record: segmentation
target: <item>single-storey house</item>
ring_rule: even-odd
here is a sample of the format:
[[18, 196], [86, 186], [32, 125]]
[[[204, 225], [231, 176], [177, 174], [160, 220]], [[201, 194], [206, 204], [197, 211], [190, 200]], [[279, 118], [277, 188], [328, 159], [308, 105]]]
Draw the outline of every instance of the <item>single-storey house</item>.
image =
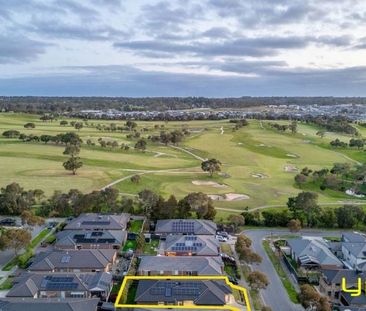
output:
[[28, 271], [33, 272], [73, 272], [77, 273], [84, 272], [106, 272], [110, 271], [113, 264], [116, 260], [117, 256], [116, 250], [110, 249], [101, 249], [79, 250], [57, 250], [57, 249], [50, 252], [39, 253], [33, 260], [32, 264], [29, 266]]
[[209, 276], [218, 275], [222, 275], [224, 271], [224, 264], [220, 256], [211, 257], [195, 256], [194, 257], [182, 256], [177, 257], [171, 256], [142, 256], [137, 272], [138, 275], [148, 276], [167, 275], [196, 276], [200, 276], [205, 275]]
[[47, 274], [31, 273], [26, 273], [22, 275], [14, 280], [14, 285], [10, 291], [6, 295], [7, 298], [59, 298], [63, 299], [68, 298], [91, 298], [95, 297], [106, 298], [108, 297], [112, 287], [112, 274], [103, 272], [97, 272], [99, 273], [87, 274], [77, 274], [73, 273], [68, 274], [56, 273]]
[[163, 245], [164, 249], [164, 254], [167, 256], [218, 256], [220, 252], [220, 244], [217, 239], [213, 236], [209, 236], [201, 235], [197, 236], [191, 235], [169, 235]]
[[88, 311], [97, 311], [100, 298], [80, 299], [47, 299], [47, 300], [28, 298], [30, 299], [18, 298], [8, 299], [0, 299], [0, 311], [20, 311], [24, 310], [29, 311]]
[[321, 238], [309, 237], [301, 237], [303, 238], [291, 239], [287, 240], [287, 243], [290, 248], [291, 257], [298, 262], [299, 265], [306, 268], [337, 269], [343, 268], [343, 264], [331, 251], [329, 246], [325, 240]]
[[108, 214], [85, 213], [72, 220], [65, 226], [64, 230], [85, 230], [98, 231], [109, 230], [107, 231], [116, 230], [126, 230], [130, 217], [130, 215], [126, 213], [116, 214], [118, 215]]
[[81, 231], [68, 230], [59, 232], [56, 236], [57, 239], [54, 246], [59, 249], [119, 249], [126, 240], [127, 236], [127, 232], [119, 230], [105, 231]]
[[215, 235], [217, 230], [217, 225], [213, 222], [209, 220], [195, 219], [172, 219], [168, 220], [158, 220], [155, 229], [155, 233], [160, 235], [164, 237], [171, 234], [196, 235]]
[[163, 280], [142, 280], [138, 282], [135, 300], [137, 304], [141, 304], [184, 305], [190, 305], [223, 306], [231, 303], [235, 301], [230, 287], [223, 281], [206, 280], [198, 281], [185, 281]]

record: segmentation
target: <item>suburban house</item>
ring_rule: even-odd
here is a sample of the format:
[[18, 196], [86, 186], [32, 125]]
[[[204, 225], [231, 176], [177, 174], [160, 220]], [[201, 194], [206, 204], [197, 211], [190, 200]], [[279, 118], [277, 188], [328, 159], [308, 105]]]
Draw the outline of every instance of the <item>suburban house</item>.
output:
[[231, 303], [235, 301], [230, 287], [226, 285], [224, 281], [210, 281], [206, 280], [200, 281], [182, 281], [160, 280], [144, 280], [138, 282], [135, 300], [137, 304], [151, 304], [174, 305], [202, 305], [223, 306]]
[[309, 237], [304, 237], [296, 239], [290, 239], [286, 241], [290, 249], [290, 252], [292, 259], [296, 260], [298, 264], [304, 268], [308, 268], [335, 269], [339, 269], [343, 268], [343, 264], [333, 253], [330, 249], [330, 247], [325, 240], [321, 238]]
[[164, 254], [167, 256], [218, 256], [220, 252], [220, 244], [214, 236], [208, 236], [202, 235], [198, 236], [190, 235], [170, 235], [166, 237], [166, 241], [162, 246], [164, 249]]
[[87, 214], [82, 214], [68, 223], [63, 230], [82, 230], [101, 231], [106, 230], [110, 231], [117, 230], [126, 230], [130, 217], [130, 215], [125, 213], [120, 214], [116, 215], [110, 215], [91, 213], [85, 213]]
[[191, 219], [172, 219], [170, 220], [158, 220], [156, 224], [155, 233], [163, 237], [171, 234], [194, 235], [216, 235], [217, 227], [215, 223], [209, 220]]
[[347, 282], [347, 287], [350, 288], [357, 286], [358, 278], [365, 279], [366, 275], [363, 273], [358, 273], [354, 270], [344, 269], [322, 269], [321, 272], [321, 276], [319, 280], [319, 289], [322, 293], [328, 297], [333, 300], [340, 300], [341, 294], [341, 288], [342, 278], [345, 278]]
[[15, 298], [11, 299], [0, 299], [0, 311], [18, 311], [22, 310], [33, 311], [51, 311], [49, 310], [58, 311], [97, 311], [98, 305], [100, 300], [95, 298], [85, 299], [67, 299], [63, 300], [55, 299], [49, 299], [45, 300], [39, 299], [34, 299]]
[[348, 268], [362, 271], [366, 271], [366, 238], [363, 234], [355, 233], [344, 233], [342, 236], [341, 248], [342, 252], [342, 258], [345, 264]]
[[59, 232], [56, 236], [57, 240], [54, 246], [59, 249], [119, 249], [126, 240], [127, 236], [127, 232], [119, 230], [105, 231], [82, 231], [67, 230]]
[[137, 270], [138, 275], [148, 276], [167, 275], [197, 276], [204, 275], [210, 276], [217, 275], [222, 275], [224, 270], [224, 264], [221, 257], [200, 257], [202, 256], [191, 257], [181, 256], [183, 257], [161, 256], [143, 256]]
[[91, 249], [89, 250], [54, 250], [51, 252], [40, 253], [34, 258], [32, 263], [28, 269], [28, 271], [33, 272], [73, 272], [77, 273], [84, 272], [106, 272], [110, 271], [113, 264], [116, 260], [117, 254], [116, 250], [110, 249]]
[[14, 282], [14, 286], [5, 297], [28, 298], [91, 298], [95, 297], [104, 298], [104, 299], [108, 297], [112, 286], [112, 277], [111, 273], [99, 272], [98, 273], [88, 274], [58, 274], [54, 273], [50, 274], [26, 273], [17, 278]]

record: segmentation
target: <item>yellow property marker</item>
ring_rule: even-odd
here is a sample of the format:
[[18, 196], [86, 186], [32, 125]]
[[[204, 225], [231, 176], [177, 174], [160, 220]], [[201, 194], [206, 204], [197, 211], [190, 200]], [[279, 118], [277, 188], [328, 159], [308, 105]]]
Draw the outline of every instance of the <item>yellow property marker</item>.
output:
[[[227, 276], [125, 276], [118, 294], [115, 304], [115, 308], [136, 308], [159, 309], [192, 309], [192, 305], [188, 306], [174, 305], [161, 305], [127, 304], [121, 304], [120, 302], [122, 294], [126, 287], [128, 281], [138, 280], [185, 280], [189, 281], [196, 280], [223, 280], [232, 288], [238, 290], [242, 293], [245, 300], [247, 311], [251, 311], [251, 309], [247, 291], [244, 287], [232, 284], [229, 280]], [[212, 310], [213, 309], [220, 310], [243, 311], [240, 308], [232, 306], [196, 306], [195, 304], [194, 309]]]

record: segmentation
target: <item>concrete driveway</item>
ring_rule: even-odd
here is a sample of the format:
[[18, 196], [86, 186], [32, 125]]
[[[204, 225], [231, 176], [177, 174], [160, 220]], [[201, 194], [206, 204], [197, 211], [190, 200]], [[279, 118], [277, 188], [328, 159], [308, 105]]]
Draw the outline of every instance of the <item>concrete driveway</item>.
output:
[[[254, 251], [260, 255], [263, 259], [262, 263], [255, 266], [255, 270], [263, 272], [268, 276], [270, 283], [267, 289], [261, 291], [262, 296], [265, 304], [271, 307], [273, 311], [304, 311], [304, 309], [301, 305], [292, 303], [289, 298], [287, 292], [283, 286], [282, 282], [265, 251], [262, 245], [262, 242], [264, 238], [272, 234], [277, 235], [294, 234], [285, 229], [283, 230], [274, 229], [276, 230], [265, 229], [261, 230], [244, 230], [242, 233], [248, 236], [253, 242], [252, 247]], [[297, 235], [302, 236], [340, 236], [340, 232], [336, 231], [324, 231], [324, 232], [317, 230], [303, 230]]]

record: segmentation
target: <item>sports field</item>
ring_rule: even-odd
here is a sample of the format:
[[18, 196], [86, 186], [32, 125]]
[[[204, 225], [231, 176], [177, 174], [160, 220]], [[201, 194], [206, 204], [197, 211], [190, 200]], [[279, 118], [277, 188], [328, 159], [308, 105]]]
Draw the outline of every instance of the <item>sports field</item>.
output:
[[[84, 164], [75, 177], [63, 169], [62, 163], [68, 158], [63, 153], [64, 147], [49, 143], [24, 143], [17, 139], [0, 138], [0, 187], [13, 182], [17, 182], [27, 189], [38, 188], [44, 190], [48, 196], [55, 190], [67, 191], [73, 187], [85, 192], [104, 187], [110, 183], [122, 193], [128, 195], [133, 195], [146, 188], [158, 191], [165, 196], [173, 194], [180, 198], [189, 193], [200, 191], [214, 196], [228, 194], [226, 198], [214, 202], [220, 210], [218, 217], [223, 217], [236, 211], [241, 211], [247, 206], [251, 208], [285, 204], [289, 196], [296, 195], [300, 190], [294, 184], [294, 177], [297, 170], [307, 166], [313, 169], [328, 167], [337, 162], [347, 162], [366, 161], [366, 155], [364, 151], [333, 149], [329, 148], [329, 142], [337, 137], [348, 142], [351, 137], [334, 133], [327, 133], [323, 139], [316, 135], [318, 129], [310, 125], [298, 124], [298, 134], [281, 133], [269, 127], [266, 121], [251, 120], [249, 125], [233, 132], [233, 124], [226, 121], [156, 122], [138, 122], [138, 130], [145, 128], [149, 130], [141, 133], [142, 138], [159, 133], [161, 129], [156, 129], [155, 125], [164, 125], [165, 130], [188, 128], [191, 133], [178, 147], [167, 146], [149, 141], [146, 152], [135, 151], [133, 147], [138, 139], [126, 139], [127, 132], [116, 132], [100, 131], [95, 128], [96, 124], [116, 124], [121, 127], [126, 121], [89, 120], [95, 127], [84, 126], [79, 132], [70, 126], [60, 126], [60, 120], [51, 122], [42, 122], [37, 115], [0, 113], [0, 133], [10, 129], [20, 131], [21, 133], [38, 135], [47, 134], [52, 135], [73, 131], [77, 132], [85, 142], [88, 138], [97, 144], [94, 146], [82, 145], [80, 156]], [[211, 178], [200, 170], [201, 158], [218, 158], [222, 163], [222, 173]], [[321, 203], [336, 203], [342, 200], [354, 198], [345, 195], [318, 191]], [[127, 144], [131, 147], [129, 151], [119, 149], [103, 148], [98, 145], [98, 138], [113, 140]], [[140, 174], [142, 180], [136, 185], [130, 181], [130, 175]], [[22, 126], [29, 121], [35, 123], [36, 129], [26, 129]], [[361, 134], [366, 135], [366, 129], [359, 128]]]

